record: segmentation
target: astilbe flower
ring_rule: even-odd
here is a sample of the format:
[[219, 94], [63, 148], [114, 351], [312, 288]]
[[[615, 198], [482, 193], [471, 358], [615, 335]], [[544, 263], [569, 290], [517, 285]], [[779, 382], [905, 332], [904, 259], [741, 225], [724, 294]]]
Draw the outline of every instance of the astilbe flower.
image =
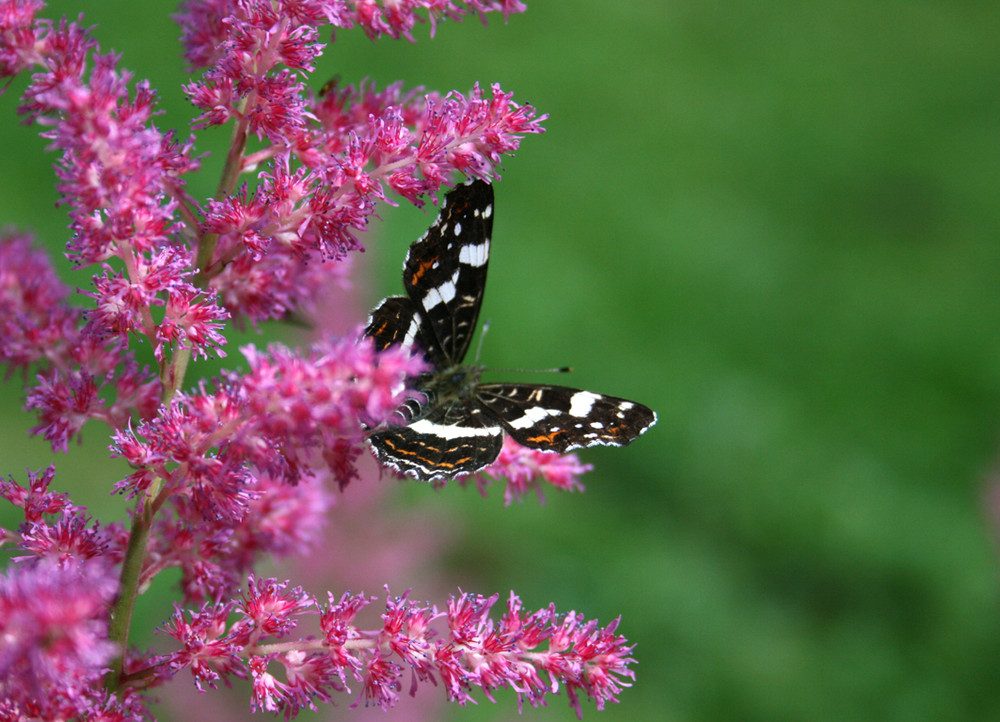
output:
[[[182, 648], [161, 661], [174, 675], [187, 668], [200, 685], [214, 687], [232, 677], [253, 678], [253, 707], [294, 716], [298, 711], [341, 692], [356, 694], [355, 706], [362, 704], [393, 708], [408, 674], [412, 687], [420, 682], [442, 683], [449, 698], [462, 705], [473, 702], [472, 689], [481, 688], [491, 700], [495, 690], [513, 689], [520, 703], [541, 706], [564, 685], [579, 716], [581, 691], [600, 708], [631, 684], [631, 646], [616, 632], [618, 619], [604, 628], [574, 612], [559, 616], [553, 606], [525, 615], [520, 599], [512, 592], [501, 620], [490, 619], [490, 613], [500, 597], [465, 594], [450, 597], [445, 610], [388, 593], [379, 628], [362, 630], [356, 617], [377, 598], [361, 593], [330, 597], [324, 606], [303, 590], [273, 579], [261, 580], [252, 577], [241, 602], [206, 605], [194, 615], [179, 609], [160, 632], [181, 641]], [[322, 636], [292, 636], [301, 617], [318, 616]]]
[[109, 568], [123, 559], [128, 534], [120, 524], [112, 524], [102, 527], [100, 523], [87, 516], [84, 508], [75, 506], [68, 495], [48, 490], [55, 476], [55, 467], [51, 466], [42, 473], [28, 473], [28, 488], [22, 487], [12, 479], [0, 479], [0, 496], [23, 511], [24, 521], [16, 530], [7, 530], [4, 538], [28, 554], [16, 556], [14, 560], [24, 563], [46, 560], [60, 564], [101, 562]]
[[[279, 317], [311, 294], [303, 282], [303, 268], [317, 252], [324, 259], [335, 261], [362, 247], [355, 232], [365, 228], [379, 201], [385, 200], [386, 185], [408, 200], [419, 204], [421, 196], [435, 193], [455, 170], [487, 178], [503, 156], [516, 150], [523, 134], [541, 130], [532, 108], [519, 106], [496, 85], [487, 96], [477, 85], [467, 97], [456, 91], [443, 98], [433, 93], [417, 98], [413, 93], [402, 94], [398, 85], [379, 93], [372, 85], [364, 84], [358, 89], [348, 85], [313, 102], [309, 116], [317, 120], [310, 126], [286, 125], [283, 141], [245, 158], [247, 168], [271, 159], [271, 169], [260, 171], [255, 193], [244, 190], [226, 199], [208, 203], [204, 227], [219, 237], [216, 258], [208, 267], [213, 285], [232, 312], [256, 320]], [[292, 156], [303, 164], [292, 171]]]
[[[155, 412], [161, 387], [158, 379], [139, 366], [128, 347], [116, 337], [102, 339], [87, 333], [83, 310], [66, 305], [69, 289], [59, 280], [46, 254], [31, 247], [31, 238], [21, 233], [0, 234], [0, 360], [7, 365], [8, 375], [19, 368], [25, 375], [34, 368], [37, 383], [27, 394], [26, 407], [37, 411], [40, 422], [31, 432], [44, 436], [56, 450], [64, 451], [88, 420], [100, 420], [114, 427], [124, 425], [133, 414], [146, 419]], [[107, 395], [112, 389], [116, 393], [113, 399]]]
[[[128, 461], [132, 472], [113, 486], [131, 505], [129, 526], [99, 523], [67, 495], [51, 490], [56, 467], [28, 475], [27, 485], [0, 479], [0, 495], [23, 512], [23, 523], [0, 532], [16, 561], [0, 579], [0, 718], [150, 719], [145, 693], [188, 669], [200, 690], [241, 677], [252, 681], [252, 708], [291, 715], [347, 692], [369, 706], [393, 707], [409, 674], [409, 689], [440, 682], [450, 700], [466, 705], [476, 687], [487, 695], [506, 687], [534, 706], [563, 686], [578, 713], [581, 691], [601, 707], [630, 682], [630, 648], [616, 630], [549, 607], [526, 615], [513, 592], [502, 620], [488, 618], [498, 598], [462, 593], [444, 609], [390, 595], [380, 624], [365, 630], [356, 618], [375, 598], [360, 594], [329, 595], [325, 606], [301, 588], [253, 574], [261, 559], [313, 549], [335, 491], [360, 478], [357, 466], [367, 431], [385, 422], [410, 394], [406, 382], [427, 369], [421, 358], [397, 346], [378, 353], [359, 331], [318, 341], [305, 351], [281, 345], [242, 349], [248, 370], [193, 382], [185, 378], [191, 360], [226, 356], [226, 323], [249, 325], [314, 310], [324, 285], [349, 277], [349, 256], [362, 248], [358, 237], [390, 190], [421, 206], [459, 173], [489, 179], [526, 134], [541, 132], [541, 117], [497, 86], [443, 94], [392, 86], [331, 84], [317, 95], [306, 89], [325, 33], [359, 27], [370, 37], [413, 38], [417, 21], [448, 19], [525, 9], [517, 0], [187, 0], [178, 15], [187, 61], [202, 74], [184, 88], [200, 113], [193, 129], [232, 122], [235, 131], [214, 197], [202, 200], [188, 193], [185, 176], [200, 169], [193, 136], [185, 140], [156, 127], [157, 96], [146, 81], [135, 82], [81, 23], [36, 17], [44, 5], [36, 0], [0, 0], [0, 79], [32, 71], [20, 108], [57, 152], [56, 173], [72, 236], [65, 254], [76, 267], [92, 269], [92, 284], [75, 307], [48, 257], [22, 232], [0, 234], [0, 362], [27, 382], [25, 407], [39, 416], [33, 431], [62, 453], [92, 420], [110, 429], [112, 455]], [[473, 480], [483, 491], [493, 478], [507, 477], [507, 503], [544, 481], [572, 490], [587, 467], [577, 460], [524, 449], [509, 441], [497, 462]], [[169, 568], [180, 569], [182, 602], [160, 630], [179, 645], [167, 654], [130, 649], [128, 642], [134, 599]], [[139, 364], [132, 349], [143, 343], [153, 351], [154, 369]], [[298, 631], [305, 620], [319, 623], [312, 633]]]
[[[107, 609], [117, 582], [102, 561], [62, 564], [50, 561], [41, 562], [14, 567], [0, 578], [0, 715], [5, 719], [67, 719], [85, 716], [105, 705], [109, 696], [101, 685], [101, 678], [118, 647], [107, 639]], [[125, 712], [142, 713], [141, 700], [130, 692], [117, 700]]]
[[[299, 23], [331, 24], [334, 28], [349, 29], [359, 24], [370, 38], [386, 35], [395, 38], [404, 37], [413, 42], [411, 31], [417, 22], [425, 21], [420, 12], [428, 11], [432, 37], [439, 17], [456, 20], [473, 11], [486, 23], [485, 12], [501, 11], [506, 20], [511, 13], [526, 11], [526, 6], [518, 0], [467, 0], [460, 2], [448, 0], [311, 0], [306, 2], [282, 3], [282, 16]], [[182, 12], [175, 17], [182, 26], [186, 57], [193, 67], [206, 67], [217, 64], [230, 50], [229, 45], [252, 45], [245, 40], [257, 30], [241, 30], [234, 37], [232, 23], [256, 24], [266, 31], [272, 29], [264, 24], [268, 18], [279, 18], [262, 5], [247, 3], [240, 9], [233, 0], [211, 0], [203, 2], [190, 1], [182, 3]], [[268, 37], [263, 31], [258, 37]]]
[[149, 577], [170, 566], [180, 566], [184, 572], [184, 588], [190, 601], [229, 591], [262, 553], [280, 554], [309, 547], [329, 502], [319, 475], [324, 467], [342, 487], [358, 475], [353, 462], [363, 442], [362, 418], [376, 424], [391, 414], [406, 397], [405, 379], [423, 370], [424, 363], [398, 347], [376, 355], [370, 341], [355, 342], [352, 338], [317, 344], [308, 357], [276, 344], [265, 355], [252, 347], [244, 349], [251, 370], [241, 375], [230, 373], [213, 388], [203, 383], [197, 394], [181, 394], [154, 420], [115, 434], [116, 453], [139, 469], [117, 486], [131, 496], [143, 494], [156, 482], [159, 495], [175, 512], [158, 522], [156, 540], [151, 550], [155, 562], [144, 574]]
[[[153, 342], [158, 359], [163, 360], [166, 342], [177, 341], [179, 346], [202, 356], [219, 348], [222, 340], [216, 330], [227, 314], [185, 278], [192, 273], [188, 248], [177, 239], [176, 206], [186, 200], [181, 176], [197, 168], [197, 162], [190, 157], [190, 146], [177, 146], [170, 134], [162, 134], [150, 124], [155, 111], [155, 96], [145, 81], [136, 85], [134, 97], [129, 97], [128, 75], [116, 71], [117, 57], [93, 54], [89, 79], [82, 74], [93, 45], [75, 24], [63, 22], [38, 41], [49, 49], [25, 95], [21, 111], [49, 130], [43, 133], [62, 154], [57, 169], [62, 202], [70, 206], [71, 229], [75, 232], [67, 253], [81, 268], [117, 258], [125, 271], [117, 271], [107, 264], [95, 277], [97, 307], [87, 331], [94, 336], [140, 334]], [[161, 323], [154, 322], [151, 310], [153, 306], [166, 306], [167, 314]]]
[[58, 277], [46, 253], [32, 247], [31, 236], [6, 231], [0, 235], [0, 314], [0, 360], [8, 367], [8, 374], [19, 368], [26, 371], [30, 365], [44, 361], [60, 361], [79, 340], [77, 328], [81, 322], [81, 312], [63, 304], [70, 290]]
[[[246, 1], [242, 2], [186, 2], [177, 18], [185, 31], [186, 55], [193, 67], [207, 68], [202, 79], [185, 86], [192, 103], [204, 110], [196, 125], [205, 126], [236, 122], [236, 137], [266, 139], [269, 145], [236, 160], [233, 173], [256, 168], [267, 160], [271, 165], [259, 171], [257, 186], [207, 203], [203, 225], [218, 244], [202, 269], [229, 312], [252, 322], [282, 317], [314, 294], [304, 269], [320, 260], [336, 261], [361, 248], [356, 232], [365, 228], [388, 187], [414, 203], [438, 190], [454, 170], [487, 178], [504, 155], [517, 149], [523, 134], [540, 132], [540, 120], [529, 106], [519, 106], [495, 84], [488, 97], [477, 85], [468, 96], [455, 92], [447, 96], [400, 94], [398, 85], [381, 94], [371, 85], [349, 86], [312, 100], [300, 76], [286, 69], [309, 71], [322, 48], [315, 25], [324, 21], [336, 27], [351, 27], [379, 7], [373, 3]], [[465, 12], [457, 3], [438, 2], [387, 3], [385, 10], [404, 27], [418, 7], [432, 6], [432, 14], [458, 18]], [[521, 8], [518, 3], [472, 2], [464, 4], [479, 13], [502, 9], [505, 15]]]

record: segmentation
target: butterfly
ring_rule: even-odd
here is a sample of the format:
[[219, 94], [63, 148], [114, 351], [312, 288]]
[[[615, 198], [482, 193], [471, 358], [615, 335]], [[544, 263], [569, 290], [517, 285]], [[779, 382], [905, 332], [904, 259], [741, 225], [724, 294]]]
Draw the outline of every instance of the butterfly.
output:
[[408, 399], [395, 413], [397, 419], [369, 434], [368, 441], [378, 461], [400, 472], [427, 482], [477, 472], [498, 459], [505, 433], [525, 447], [561, 453], [595, 445], [626, 446], [656, 423], [656, 414], [642, 403], [558, 385], [515, 383], [480, 383], [483, 366], [462, 364], [474, 333], [484, 293], [490, 253], [494, 203], [493, 186], [475, 178], [447, 193], [443, 209], [428, 230], [410, 246], [402, 269], [406, 295], [387, 297], [371, 313], [365, 333], [380, 351], [395, 344], [419, 349], [433, 369], [410, 380], [421, 396]]

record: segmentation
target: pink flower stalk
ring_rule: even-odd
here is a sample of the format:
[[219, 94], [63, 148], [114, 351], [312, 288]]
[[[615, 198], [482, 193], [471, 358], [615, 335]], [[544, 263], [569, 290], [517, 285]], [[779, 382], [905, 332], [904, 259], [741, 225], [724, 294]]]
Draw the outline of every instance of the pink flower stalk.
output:
[[[363, 628], [356, 618], [375, 598], [343, 592], [323, 605], [301, 587], [255, 575], [260, 561], [314, 550], [337, 490], [357, 482], [366, 436], [413, 394], [406, 383], [426, 370], [424, 360], [397, 346], [377, 353], [358, 327], [340, 338], [326, 337], [304, 350], [281, 345], [242, 348], [246, 369], [224, 371], [213, 379], [187, 377], [192, 360], [226, 356], [228, 327], [318, 312], [321, 288], [351, 277], [349, 259], [362, 248], [358, 235], [392, 193], [421, 206], [457, 175], [496, 178], [500, 161], [545, 119], [497, 86], [442, 94], [367, 83], [331, 87], [317, 95], [308, 90], [322, 34], [359, 27], [370, 37], [413, 38], [415, 23], [450, 18], [525, 10], [517, 0], [187, 0], [178, 16], [189, 64], [202, 74], [184, 87], [200, 114], [191, 129], [232, 122], [233, 138], [216, 191], [209, 199], [193, 196], [186, 176], [200, 170], [196, 139], [157, 128], [157, 96], [146, 81], [135, 81], [80, 23], [36, 17], [44, 5], [34, 0], [0, 0], [0, 78], [32, 72], [19, 111], [39, 126], [57, 155], [55, 175], [72, 234], [65, 253], [77, 267], [92, 269], [92, 286], [74, 295], [86, 305], [74, 307], [48, 256], [18, 232], [0, 234], [0, 362], [26, 382], [25, 408], [38, 416], [34, 432], [62, 453], [94, 420], [108, 430], [112, 454], [130, 463], [130, 475], [109, 486], [131, 502], [129, 526], [99, 523], [67, 495], [51, 490], [56, 467], [28, 475], [27, 486], [0, 479], [0, 495], [24, 513], [17, 529], [0, 529], [0, 541], [14, 548], [14, 561], [0, 581], [0, 718], [152, 719], [146, 694], [188, 669], [200, 691], [240, 678], [252, 681], [251, 708], [291, 715], [344, 695], [386, 709], [421, 685], [440, 683], [450, 701], [466, 704], [477, 687], [489, 698], [504, 687], [536, 707], [563, 686], [578, 713], [581, 690], [601, 707], [630, 682], [631, 647], [609, 627], [549, 608], [524, 615], [513, 592], [502, 620], [488, 618], [498, 598], [461, 594], [445, 608], [390, 596], [380, 622]], [[586, 464], [508, 444], [495, 464], [473, 480], [481, 490], [500, 475], [508, 478], [507, 504], [547, 481], [560, 489], [577, 489]], [[139, 651], [128, 646], [135, 598], [172, 567], [181, 570], [179, 602], [160, 631], [175, 641], [171, 652]], [[137, 363], [134, 350], [151, 348], [154, 368]]]
[[[445, 610], [388, 594], [380, 628], [365, 630], [358, 627], [356, 616], [376, 598], [346, 594], [322, 607], [305, 591], [271, 579], [262, 581], [251, 578], [244, 604], [207, 606], [189, 618], [180, 609], [161, 631], [183, 643], [183, 649], [157, 662], [174, 675], [187, 667], [199, 683], [214, 686], [230, 677], [253, 678], [253, 707], [292, 716], [317, 701], [327, 701], [357, 685], [357, 704], [373, 704], [389, 710], [396, 702], [407, 675], [412, 685], [442, 681], [449, 699], [463, 705], [473, 700], [472, 688], [480, 688], [492, 700], [494, 690], [512, 688], [521, 703], [541, 706], [564, 685], [574, 707], [580, 715], [579, 693], [584, 692], [600, 708], [631, 683], [631, 648], [616, 631], [618, 620], [605, 628], [576, 614], [558, 615], [552, 606], [524, 615], [519, 598], [511, 592], [504, 616], [497, 622], [488, 616], [499, 598], [465, 594], [450, 598]], [[292, 637], [299, 617], [318, 615], [323, 637]]]

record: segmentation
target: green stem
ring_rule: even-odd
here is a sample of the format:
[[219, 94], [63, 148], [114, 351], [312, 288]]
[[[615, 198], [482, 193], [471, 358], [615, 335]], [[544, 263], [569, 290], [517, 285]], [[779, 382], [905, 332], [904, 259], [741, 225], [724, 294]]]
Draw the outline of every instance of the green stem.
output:
[[161, 374], [162, 381], [161, 398], [162, 405], [168, 405], [177, 391], [181, 388], [191, 356], [191, 349], [176, 349], [166, 370], [165, 374]]
[[[244, 154], [248, 135], [248, 121], [241, 115], [234, 126], [226, 161], [215, 196], [216, 200], [221, 200], [231, 195], [235, 189], [236, 183], [243, 168]], [[213, 259], [218, 242], [218, 234], [208, 232], [200, 240], [196, 262], [198, 270], [195, 280], [195, 284], [202, 287], [207, 286], [207, 278], [206, 274]], [[247, 106], [245, 102], [240, 105], [241, 110]]]
[[105, 678], [105, 686], [110, 691], [115, 691], [119, 688], [127, 650], [131, 619], [136, 599], [138, 595], [142, 569], [154, 511], [154, 497], [159, 484], [154, 484], [140, 501], [133, 522], [128, 544], [122, 566], [119, 595], [112, 609], [108, 632], [109, 640], [119, 646], [120, 654], [112, 662], [111, 668]]

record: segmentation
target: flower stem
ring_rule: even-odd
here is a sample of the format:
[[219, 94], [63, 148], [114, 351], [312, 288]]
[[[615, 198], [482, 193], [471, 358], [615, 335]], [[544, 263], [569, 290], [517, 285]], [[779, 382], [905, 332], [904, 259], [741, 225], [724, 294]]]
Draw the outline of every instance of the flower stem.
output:
[[108, 634], [109, 639], [120, 647], [120, 655], [112, 661], [111, 668], [105, 677], [105, 687], [110, 691], [115, 691], [119, 688], [124, 668], [124, 662], [128, 647], [128, 641], [132, 614], [139, 591], [140, 579], [154, 511], [154, 502], [159, 484], [152, 485], [139, 502], [133, 522], [128, 544], [122, 565], [119, 594], [111, 613]]
[[[248, 135], [248, 122], [244, 116], [240, 115], [234, 125], [229, 148], [225, 164], [215, 196], [217, 200], [225, 199], [233, 193], [240, 173], [243, 169], [244, 156]], [[195, 280], [195, 284], [202, 287], [207, 286], [207, 278], [206, 274], [213, 259], [218, 241], [218, 233], [207, 233], [201, 237], [196, 262], [198, 270]], [[246, 100], [239, 106], [241, 110], [246, 107]]]

